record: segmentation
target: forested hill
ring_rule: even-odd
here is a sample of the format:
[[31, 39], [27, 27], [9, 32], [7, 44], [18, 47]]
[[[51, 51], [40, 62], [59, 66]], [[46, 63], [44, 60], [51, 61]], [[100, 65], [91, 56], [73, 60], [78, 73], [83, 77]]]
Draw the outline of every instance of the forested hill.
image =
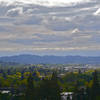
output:
[[100, 57], [90, 57], [76, 56], [44, 56], [30, 55], [19, 55], [17, 56], [10, 56], [0, 57], [0, 61], [3, 62], [12, 62], [24, 64], [100, 64]]

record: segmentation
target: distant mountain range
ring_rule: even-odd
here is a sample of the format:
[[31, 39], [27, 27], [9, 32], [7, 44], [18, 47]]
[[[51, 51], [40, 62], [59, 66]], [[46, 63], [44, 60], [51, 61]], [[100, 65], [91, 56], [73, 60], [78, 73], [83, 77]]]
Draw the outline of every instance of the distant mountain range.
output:
[[0, 62], [10, 62], [24, 64], [100, 64], [100, 57], [90, 57], [76, 56], [51, 56], [53, 55], [49, 56], [44, 56], [30, 55], [19, 55], [17, 56], [10, 56], [0, 57]]

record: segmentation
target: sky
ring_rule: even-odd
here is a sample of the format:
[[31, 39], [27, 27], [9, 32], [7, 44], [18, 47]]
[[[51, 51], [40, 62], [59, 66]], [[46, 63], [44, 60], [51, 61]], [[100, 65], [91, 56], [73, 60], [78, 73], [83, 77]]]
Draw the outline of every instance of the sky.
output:
[[100, 56], [100, 4], [100, 0], [0, 0], [0, 56], [4, 56], [22, 54], [46, 55], [64, 55], [62, 56], [71, 55], [94, 56]]

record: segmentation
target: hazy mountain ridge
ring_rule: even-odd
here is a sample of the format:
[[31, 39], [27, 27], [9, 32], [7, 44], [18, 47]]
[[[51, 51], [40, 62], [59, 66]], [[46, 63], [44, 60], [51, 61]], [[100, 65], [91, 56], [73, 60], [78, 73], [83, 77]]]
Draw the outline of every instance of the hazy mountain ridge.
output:
[[44, 56], [30, 55], [20, 55], [16, 56], [4, 57], [0, 57], [0, 61], [3, 62], [12, 62], [24, 64], [100, 64], [100, 57], [90, 57], [76, 56], [51, 56], [53, 55], [49, 56]]

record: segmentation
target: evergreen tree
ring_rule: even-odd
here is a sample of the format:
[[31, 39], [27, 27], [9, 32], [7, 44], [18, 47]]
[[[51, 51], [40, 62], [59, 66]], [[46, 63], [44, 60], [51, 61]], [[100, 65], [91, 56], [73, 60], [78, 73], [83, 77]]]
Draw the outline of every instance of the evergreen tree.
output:
[[67, 98], [67, 100], [71, 100], [70, 97], [70, 95], [68, 95]]
[[58, 84], [58, 80], [56, 72], [55, 71], [52, 75], [52, 78], [50, 79], [44, 79], [42, 80], [42, 84], [40, 86], [40, 95], [39, 95], [41, 100], [46, 100], [44, 99], [49, 100], [61, 100], [60, 92], [60, 88]]
[[72, 100], [79, 100], [79, 90], [78, 81], [76, 81], [75, 86], [74, 92], [73, 93]]
[[38, 92], [38, 96], [39, 100], [43, 100], [47, 99], [48, 100], [47, 98], [48, 98], [50, 94], [49, 91], [50, 91], [49, 84], [50, 83], [48, 79], [43, 79], [40, 85], [39, 91]]
[[86, 98], [85, 89], [83, 88], [82, 87], [79, 91], [80, 100], [86, 100]]
[[61, 99], [60, 92], [61, 94], [60, 90], [60, 86], [58, 84], [58, 80], [57, 73], [55, 71], [52, 75], [52, 77], [49, 84], [50, 90], [50, 96], [49, 100], [61, 100]]
[[91, 100], [90, 88], [88, 86], [86, 89], [86, 100]]
[[34, 91], [33, 78], [31, 74], [30, 75], [27, 80], [27, 86], [25, 95], [25, 99], [28, 100], [35, 100], [34, 97], [35, 97], [34, 92], [36, 91]]
[[91, 90], [91, 100], [100, 100], [100, 85], [99, 84], [97, 71], [95, 70], [93, 77], [93, 84]]

